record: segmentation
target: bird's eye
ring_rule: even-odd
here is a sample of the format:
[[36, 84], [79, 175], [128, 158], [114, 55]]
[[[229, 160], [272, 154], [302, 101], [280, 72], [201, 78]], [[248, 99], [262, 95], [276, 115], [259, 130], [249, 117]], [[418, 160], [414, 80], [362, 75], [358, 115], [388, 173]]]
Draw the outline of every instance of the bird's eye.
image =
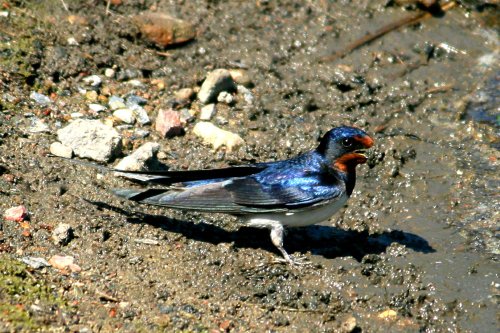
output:
[[354, 142], [352, 138], [344, 138], [342, 141], [342, 145], [347, 148], [351, 147], [352, 146]]

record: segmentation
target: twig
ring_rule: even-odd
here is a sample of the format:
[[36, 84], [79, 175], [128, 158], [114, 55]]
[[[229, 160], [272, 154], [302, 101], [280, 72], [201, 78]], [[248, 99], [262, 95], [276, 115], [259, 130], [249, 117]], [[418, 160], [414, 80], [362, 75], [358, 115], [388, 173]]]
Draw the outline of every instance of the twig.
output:
[[67, 5], [64, 0], [61, 0], [62, 5], [64, 9], [68, 12], [69, 12], [69, 9]]
[[[353, 51], [369, 43], [390, 32], [398, 29], [405, 26], [417, 23], [423, 19], [428, 18], [432, 16], [432, 14], [428, 12], [422, 12], [406, 17], [391, 23], [383, 27], [356, 40], [345, 48], [331, 55], [320, 58], [320, 62], [330, 62], [342, 58]], [[444, 12], [456, 6], [456, 2], [452, 0], [452, 2], [444, 4], [440, 9]]]
[[432, 87], [428, 89], [427, 89], [425, 93], [428, 94], [439, 93], [446, 92], [453, 89], [453, 85], [451, 84], [447, 84], [447, 85]]
[[120, 302], [119, 299], [116, 298], [110, 295], [105, 293], [98, 290], [95, 291], [95, 292], [98, 297], [99, 295], [99, 298], [109, 301], [115, 302], [116, 303]]
[[106, 15], [110, 15], [111, 14], [110, 9], [111, 0], [108, 0], [106, 6], [106, 12], [105, 10]]
[[166, 52], [156, 51], [156, 54], [160, 56], [168, 57], [172, 56], [172, 53], [168, 52]]

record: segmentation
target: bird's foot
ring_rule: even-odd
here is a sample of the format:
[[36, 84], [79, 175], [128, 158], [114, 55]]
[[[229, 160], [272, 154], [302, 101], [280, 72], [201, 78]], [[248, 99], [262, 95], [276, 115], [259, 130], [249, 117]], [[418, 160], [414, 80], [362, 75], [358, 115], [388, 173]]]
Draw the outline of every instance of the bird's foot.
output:
[[282, 258], [278, 258], [274, 259], [273, 263], [280, 264], [288, 264], [293, 267], [299, 267], [312, 266], [313, 264], [306, 255], [292, 256], [287, 254], [287, 255]]

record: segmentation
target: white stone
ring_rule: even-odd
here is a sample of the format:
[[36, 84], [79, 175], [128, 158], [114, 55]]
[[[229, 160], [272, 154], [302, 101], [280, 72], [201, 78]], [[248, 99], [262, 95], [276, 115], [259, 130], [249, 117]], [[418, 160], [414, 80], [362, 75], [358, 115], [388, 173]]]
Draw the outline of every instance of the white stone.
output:
[[216, 113], [216, 105], [214, 104], [208, 104], [201, 108], [200, 113], [200, 120], [202, 120], [206, 121], [211, 119]]
[[248, 105], [252, 105], [254, 100], [254, 97], [252, 93], [249, 89], [242, 85], [238, 85], [237, 88], [237, 90], [238, 94], [243, 96], [243, 98]]
[[20, 259], [20, 260], [27, 265], [35, 269], [37, 269], [50, 266], [50, 264], [44, 258], [38, 257], [24, 257]]
[[31, 120], [31, 125], [29, 129], [27, 130], [31, 133], [46, 133], [50, 132], [50, 129], [48, 125], [43, 122], [43, 121], [36, 117], [33, 117]]
[[118, 170], [129, 171], [136, 171], [147, 170], [146, 165], [149, 161], [155, 157], [159, 150], [160, 146], [158, 143], [149, 142], [144, 144], [135, 151], [130, 155], [122, 159], [114, 168]]
[[207, 75], [207, 77], [203, 83], [198, 94], [198, 97], [201, 102], [205, 104], [207, 103], [214, 102], [221, 91], [231, 92], [236, 90], [236, 86], [231, 76], [229, 71], [225, 69], [216, 69]]
[[133, 80], [130, 80], [126, 83], [134, 87], [144, 87], [144, 84], [140, 81], [136, 79], [131, 79]]
[[78, 46], [79, 44], [75, 38], [74, 37], [71, 37], [67, 38], [67, 44], [71, 46]]
[[53, 142], [50, 146], [50, 153], [56, 156], [62, 157], [65, 158], [72, 158], [73, 154], [73, 151], [71, 147], [66, 146], [59, 142]]
[[119, 109], [113, 112], [113, 117], [122, 122], [126, 124], [133, 124], [135, 121], [134, 111], [128, 108], [122, 108], [124, 109]]
[[102, 84], [102, 79], [97, 75], [91, 75], [84, 78], [83, 77], [83, 82], [93, 87], [97, 87]]
[[92, 112], [96, 113], [105, 111], [107, 108], [105, 106], [98, 104], [92, 103], [88, 105], [89, 108]]
[[109, 98], [108, 105], [111, 110], [115, 110], [126, 107], [124, 99], [117, 96], [112, 96]]
[[114, 69], [110, 68], [106, 68], [104, 74], [105, 76], [109, 78], [113, 78], [114, 77], [116, 72], [115, 71]]
[[129, 109], [131, 109], [135, 118], [140, 125], [146, 125], [151, 123], [150, 119], [145, 109], [139, 105], [135, 104], [129, 106]]
[[47, 105], [52, 103], [52, 101], [48, 96], [35, 92], [33, 92], [30, 94], [30, 98], [40, 105]]
[[227, 104], [231, 104], [234, 102], [234, 98], [233, 95], [225, 91], [224, 91], [218, 94], [217, 101], [223, 103]]
[[73, 236], [73, 231], [72, 227], [68, 224], [64, 223], [60, 223], [53, 231], [51, 236], [53, 241], [56, 245], [60, 244], [64, 245], [70, 242], [70, 241]]
[[228, 151], [231, 151], [240, 147], [244, 145], [244, 140], [238, 135], [228, 131], [223, 130], [217, 127], [209, 122], [199, 122], [194, 126], [193, 131], [194, 134], [202, 138], [204, 142], [211, 145], [216, 150], [223, 146], [226, 146]]
[[81, 118], [84, 116], [82, 113], [78, 112], [74, 112], [70, 114], [70, 116], [72, 119], [76, 119]]
[[115, 129], [105, 125], [98, 120], [77, 119], [65, 127], [57, 131], [58, 138], [61, 143], [72, 148], [75, 155], [83, 158], [87, 158], [98, 161], [104, 162], [108, 161], [121, 152], [121, 137]]

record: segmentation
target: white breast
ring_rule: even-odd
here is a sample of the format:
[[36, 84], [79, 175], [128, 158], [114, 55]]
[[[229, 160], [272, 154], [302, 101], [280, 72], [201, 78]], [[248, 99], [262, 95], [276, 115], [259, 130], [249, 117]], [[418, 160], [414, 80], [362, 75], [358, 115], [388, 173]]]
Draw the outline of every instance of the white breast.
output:
[[329, 203], [312, 208], [295, 212], [292, 211], [287, 213], [265, 213], [248, 216], [245, 222], [250, 226], [264, 228], [269, 228], [276, 224], [280, 224], [287, 227], [301, 227], [316, 224], [327, 220], [341, 208], [343, 207], [349, 197], [345, 193], [344, 195], [331, 201]]

